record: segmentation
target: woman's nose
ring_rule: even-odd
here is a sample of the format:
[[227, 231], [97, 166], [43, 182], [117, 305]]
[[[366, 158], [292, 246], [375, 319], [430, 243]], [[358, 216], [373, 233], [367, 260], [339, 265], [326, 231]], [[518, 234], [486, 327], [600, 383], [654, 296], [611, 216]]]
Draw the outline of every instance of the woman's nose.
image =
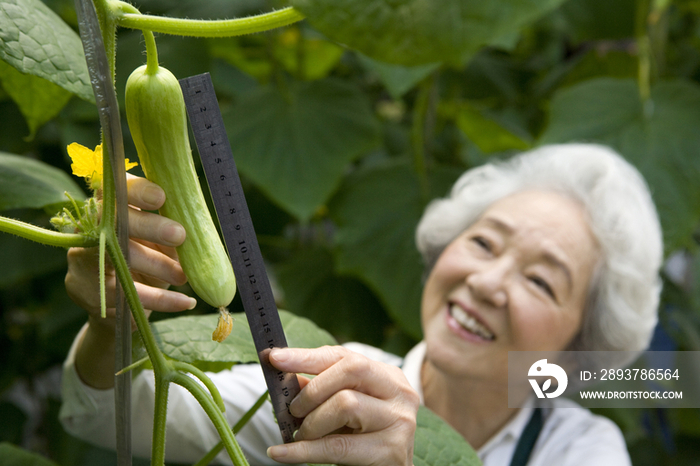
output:
[[508, 300], [505, 284], [512, 265], [507, 257], [502, 257], [482, 264], [480, 268], [469, 273], [466, 278], [467, 285], [475, 298], [487, 302], [492, 305], [499, 308], [505, 306]]

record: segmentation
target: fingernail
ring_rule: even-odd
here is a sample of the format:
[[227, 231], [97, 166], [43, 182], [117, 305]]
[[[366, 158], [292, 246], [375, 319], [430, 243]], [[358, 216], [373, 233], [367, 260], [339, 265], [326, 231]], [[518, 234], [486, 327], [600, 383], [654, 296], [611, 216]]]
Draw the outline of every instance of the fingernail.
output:
[[273, 459], [276, 458], [280, 458], [285, 456], [288, 454], [288, 450], [287, 446], [283, 445], [278, 445], [270, 447], [267, 450], [267, 456]]
[[[296, 412], [296, 407], [298, 404], [299, 394], [297, 394], [292, 400], [289, 405], [289, 413], [298, 418], [303, 416], [298, 416]], [[294, 437], [296, 440], [296, 434], [298, 430], [294, 433], [295, 437]]]
[[170, 224], [162, 228], [162, 237], [163, 241], [169, 243], [173, 245], [179, 245], [183, 243], [185, 239], [186, 235], [185, 228], [178, 224]]
[[158, 186], [148, 186], [144, 188], [142, 195], [142, 200], [147, 203], [155, 207], [160, 207], [163, 203], [165, 199], [165, 194], [163, 190]]
[[290, 355], [289, 356], [289, 352], [283, 349], [275, 349], [270, 353], [271, 358], [274, 354], [274, 359], [278, 361], [279, 362], [283, 362], [288, 360]]
[[190, 310], [194, 309], [197, 303], [196, 299], [195, 299], [191, 297], [188, 299], [190, 300], [190, 304], [188, 305], [187, 309]]

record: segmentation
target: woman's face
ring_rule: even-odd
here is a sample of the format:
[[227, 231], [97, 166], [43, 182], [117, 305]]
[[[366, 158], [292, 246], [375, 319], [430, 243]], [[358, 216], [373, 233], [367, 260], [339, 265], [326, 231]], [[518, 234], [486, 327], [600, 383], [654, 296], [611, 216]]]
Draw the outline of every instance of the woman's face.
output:
[[557, 193], [545, 191], [525, 191], [501, 199], [488, 208], [478, 220], [447, 246], [433, 268], [424, 288], [422, 303], [422, 321], [427, 348], [427, 360], [446, 375], [459, 378], [466, 377], [503, 382], [503, 376], [507, 373], [508, 351], [553, 351], [565, 349], [579, 330], [590, 281], [599, 256], [597, 244], [589, 228], [583, 207], [576, 202]]

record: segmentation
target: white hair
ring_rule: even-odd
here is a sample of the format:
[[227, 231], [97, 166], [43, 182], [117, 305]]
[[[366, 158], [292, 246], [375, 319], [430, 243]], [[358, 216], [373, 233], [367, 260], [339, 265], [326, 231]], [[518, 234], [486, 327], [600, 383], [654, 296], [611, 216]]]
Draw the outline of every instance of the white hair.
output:
[[[531, 189], [551, 190], [573, 198], [584, 206], [592, 231], [600, 246], [602, 255], [591, 284], [584, 311], [582, 328], [566, 350], [591, 351], [617, 351], [638, 352], [647, 348], [657, 321], [657, 309], [661, 288], [659, 273], [663, 258], [663, 240], [658, 216], [647, 185], [638, 171], [610, 148], [592, 144], [564, 144], [544, 146], [518, 155], [508, 160], [491, 163], [468, 170], [457, 180], [448, 197], [432, 201], [427, 207], [417, 228], [416, 243], [429, 271], [445, 247], [478, 219], [487, 208], [497, 200], [518, 192]], [[632, 361], [635, 355], [622, 353], [615, 364], [619, 367]]]

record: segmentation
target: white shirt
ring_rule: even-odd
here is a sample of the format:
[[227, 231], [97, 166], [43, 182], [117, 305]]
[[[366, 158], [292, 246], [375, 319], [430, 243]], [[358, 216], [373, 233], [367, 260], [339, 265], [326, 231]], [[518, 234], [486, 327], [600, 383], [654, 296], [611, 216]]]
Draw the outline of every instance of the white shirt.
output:
[[[606, 418], [596, 415], [568, 400], [555, 398], [551, 409], [547, 410], [544, 425], [529, 461], [528, 466], [562, 465], [567, 466], [626, 466], [631, 464], [621, 432], [614, 423]], [[74, 367], [76, 344], [82, 337], [82, 330], [73, 345], [64, 364], [62, 387], [63, 401], [59, 417], [65, 429], [73, 435], [98, 446], [113, 449], [115, 444], [114, 391], [90, 388], [81, 381]], [[218, 433], [196, 400], [182, 387], [171, 383], [168, 405], [166, 439], [166, 460], [192, 463], [198, 460], [219, 441]], [[227, 421], [232, 425], [249, 409], [266, 389], [262, 372], [258, 364], [235, 365], [231, 370], [208, 374], [219, 389], [225, 405]], [[150, 457], [154, 402], [154, 380], [152, 371], [143, 371], [132, 381], [132, 448], [135, 456]], [[265, 403], [236, 437], [251, 465], [278, 465], [266, 455], [267, 446], [283, 443], [273, 416], [271, 404]], [[476, 452], [485, 466], [508, 466], [518, 440], [533, 411], [533, 404], [529, 401], [515, 417]], [[425, 344], [421, 343], [412, 349], [403, 360], [396, 356], [364, 344], [350, 343], [343, 346], [376, 360], [401, 367], [407, 379], [423, 400], [420, 371], [425, 355]], [[217, 458], [218, 463], [232, 464], [224, 450]]]

